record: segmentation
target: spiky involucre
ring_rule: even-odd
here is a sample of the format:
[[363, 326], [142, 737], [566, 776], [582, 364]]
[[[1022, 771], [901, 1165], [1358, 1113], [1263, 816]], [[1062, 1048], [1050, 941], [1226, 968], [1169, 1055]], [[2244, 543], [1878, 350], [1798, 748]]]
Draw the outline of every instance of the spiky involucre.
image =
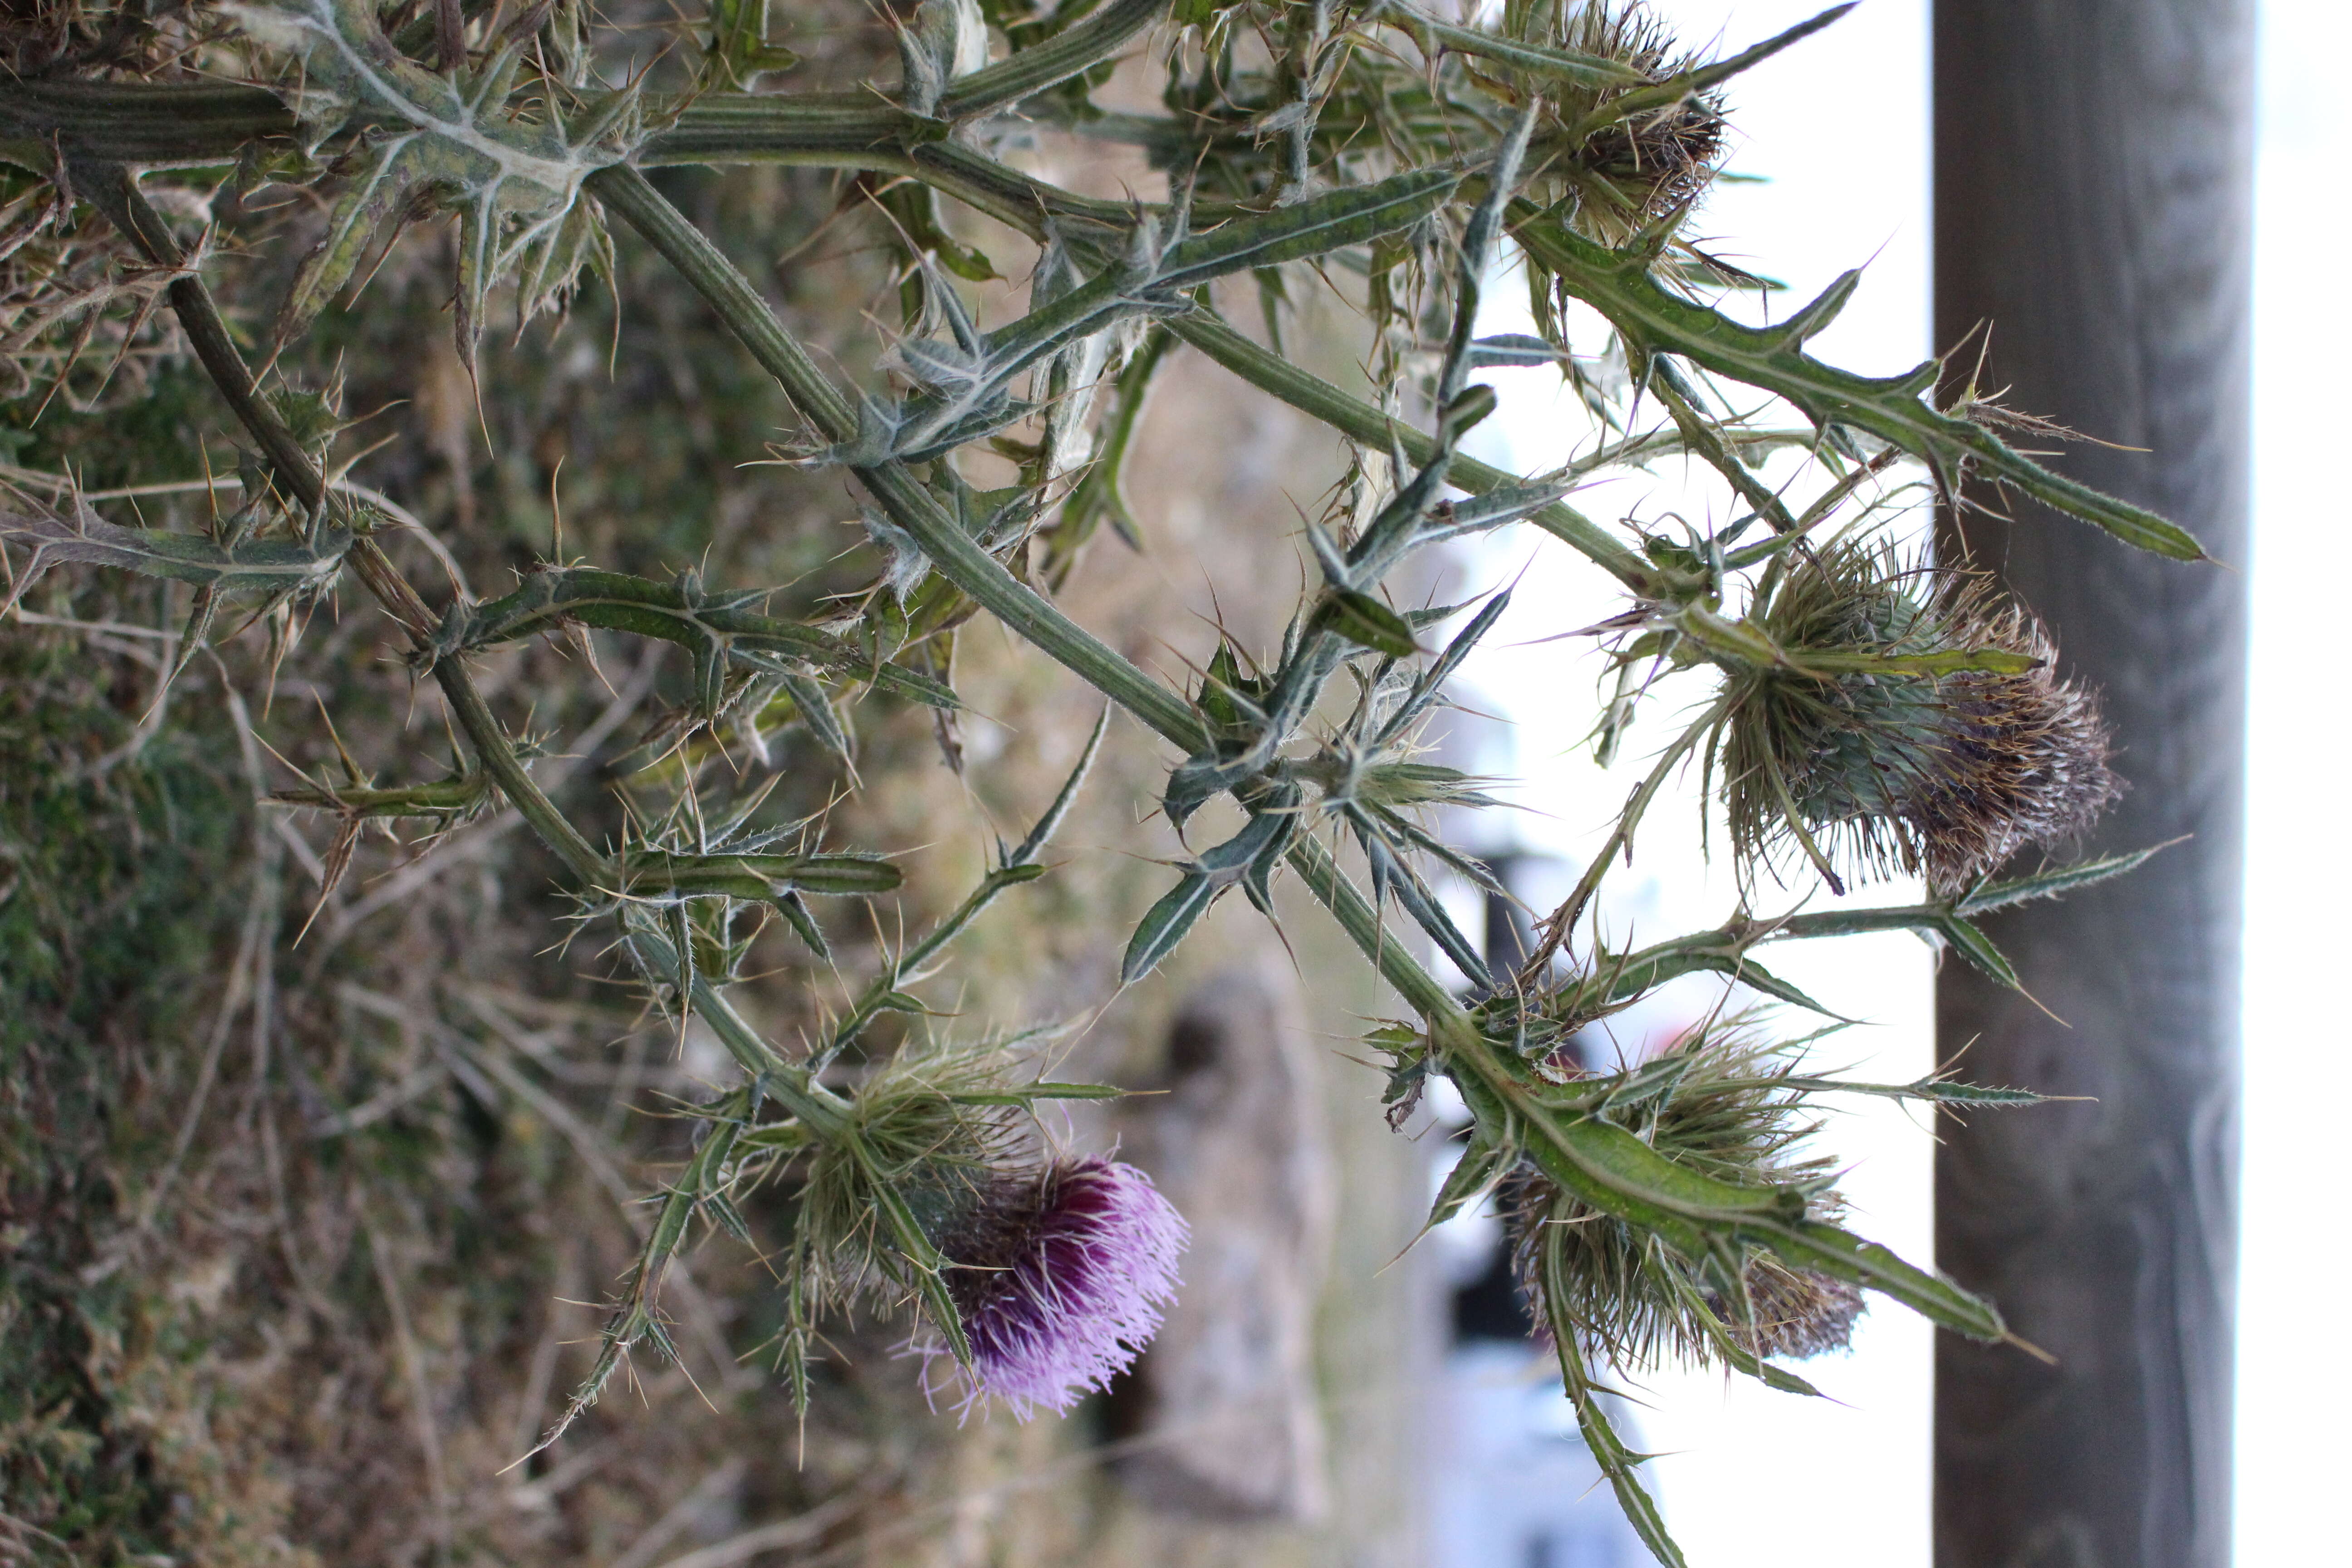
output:
[[1177, 1260], [1188, 1239], [1187, 1225], [1142, 1172], [1123, 1163], [1088, 1157], [1057, 1162], [1035, 1172], [1001, 1174], [940, 1243], [952, 1266], [946, 1278], [972, 1353], [964, 1373], [969, 1403], [1000, 1398], [1023, 1420], [1041, 1405], [1062, 1413], [1127, 1368], [1156, 1331], [1177, 1287]]
[[[1514, 102], [1531, 93], [1543, 99], [1543, 118], [1531, 141], [1528, 172], [1540, 184], [1557, 182], [1572, 200], [1570, 223], [1581, 233], [1607, 244], [1621, 244], [1648, 225], [1696, 203], [1714, 179], [1724, 152], [1727, 125], [1722, 94], [1713, 89], [1687, 95], [1676, 104], [1608, 124], [1581, 137], [1574, 133], [1590, 116], [1638, 84], [1594, 87], [1514, 71], [1472, 58], [1468, 68], [1483, 85]], [[1668, 24], [1636, 0], [1522, 0], [1507, 7], [1501, 31], [1514, 38], [1608, 59], [1629, 68], [1648, 82], [1662, 81], [1691, 68], [1696, 61], [1681, 50]]]
[[[1710, 90], [1686, 96], [1671, 109], [1617, 122], [1592, 134], [1573, 153], [1575, 167], [1615, 195], [1622, 205], [1617, 213], [1602, 215], [1588, 200], [1585, 226], [1604, 239], [1620, 226], [1627, 232], [1695, 203], [1713, 180], [1724, 152], [1727, 123], [1721, 92]], [[1655, 81], [1690, 69], [1696, 61], [1680, 52], [1667, 23], [1639, 4], [1587, 4], [1561, 25], [1559, 41], [1566, 47], [1622, 62]]]
[[910, 1048], [862, 1086], [852, 1099], [856, 1121], [853, 1136], [813, 1144], [803, 1173], [794, 1232], [794, 1274], [812, 1313], [867, 1304], [887, 1313], [910, 1297], [923, 1267], [905, 1255], [883, 1221], [879, 1199], [887, 1188], [925, 1221], [968, 1208], [1021, 1158], [1022, 1134], [1018, 1111], [975, 1099], [1004, 1089], [1011, 1058], [993, 1046], [947, 1050]]
[[[1649, 1234], [1593, 1208], [1530, 1166], [1522, 1164], [1498, 1192], [1516, 1282], [1539, 1330], [1622, 1367], [1673, 1360], [1706, 1363], [1722, 1358], [1726, 1342], [1752, 1356], [1807, 1356], [1845, 1345], [1863, 1304], [1859, 1291], [1811, 1272], [1792, 1270], [1760, 1251], [1743, 1257], [1737, 1282], [1718, 1278]], [[1663, 1102], [1644, 1108], [1636, 1128], [1662, 1155], [1701, 1174], [1747, 1184], [1802, 1181], [1821, 1175], [1826, 1162], [1796, 1157], [1794, 1147], [1814, 1130], [1801, 1095], [1778, 1085], [1790, 1066], [1787, 1047], [1760, 1040], [1740, 1019], [1714, 1026], [1676, 1048], [1695, 1059]], [[1827, 1218], [1843, 1205], [1826, 1188], [1810, 1200], [1810, 1213]]]
[[1748, 866], [1790, 860], [1799, 848], [1791, 815], [1834, 869], [1864, 879], [1917, 873], [1942, 897], [1962, 891], [2027, 846], [2049, 847], [2084, 833], [2121, 789], [2107, 765], [2109, 742], [2094, 695], [2055, 675], [2056, 647], [2042, 624], [1977, 575], [1908, 563], [1885, 541], [1849, 536], [1828, 544], [1794, 566], [1761, 613], [1762, 628], [1800, 666], [1809, 652], [1911, 656], [1992, 650], [2036, 660], [2025, 673], [1963, 672], [1941, 675], [1808, 674], [1800, 669], [1758, 668], [1733, 675], [1721, 761], [1734, 848]]

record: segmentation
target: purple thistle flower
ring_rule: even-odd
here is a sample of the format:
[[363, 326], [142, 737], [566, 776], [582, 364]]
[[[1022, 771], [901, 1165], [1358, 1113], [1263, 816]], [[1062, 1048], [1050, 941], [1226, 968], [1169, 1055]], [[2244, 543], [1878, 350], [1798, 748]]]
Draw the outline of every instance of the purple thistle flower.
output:
[[983, 1189], [979, 1203], [941, 1247], [952, 1265], [944, 1276], [971, 1352], [964, 1408], [993, 1395], [1024, 1421], [1042, 1405], [1062, 1413], [1129, 1365], [1159, 1328], [1178, 1284], [1176, 1262], [1190, 1236], [1183, 1219], [1140, 1170], [1128, 1164], [1091, 1156], [1057, 1162], [1032, 1174], [1006, 1174]]

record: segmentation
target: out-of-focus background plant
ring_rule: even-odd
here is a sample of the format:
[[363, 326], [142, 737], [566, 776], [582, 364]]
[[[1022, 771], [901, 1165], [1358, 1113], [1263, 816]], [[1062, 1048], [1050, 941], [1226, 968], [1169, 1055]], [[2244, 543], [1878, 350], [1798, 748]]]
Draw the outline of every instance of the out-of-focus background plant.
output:
[[[1490, 1198], [1592, 1455], [1650, 1551], [1678, 1563], [1609, 1392], [1664, 1354], [1812, 1393], [1790, 1363], [1839, 1344], [1874, 1295], [1992, 1341], [1998, 1309], [1846, 1229], [1818, 1107], [1852, 1093], [2015, 1115], [2034, 1095], [1952, 1077], [1855, 1084], [1814, 1059], [1839, 1008], [1774, 976], [1771, 944], [1894, 928], [2024, 987], [1972, 918], [2126, 871], [2147, 853], [2068, 865], [2064, 850], [2116, 791], [2095, 701], [2027, 611], [1899, 544], [1905, 516], [1985, 479], [2186, 563], [2196, 541], [2020, 453], [2060, 436], [1940, 363], [1868, 379], [1807, 353], [1859, 276], [1745, 327], [1710, 302], [1769, 282], [1707, 252], [1686, 226], [1725, 156], [1727, 83], [1843, 14], [1711, 58], [1626, 4], [1516, 4], [1477, 18], [1391, 4], [926, 4], [909, 13], [303, 0], [172, 7], [66, 3], [12, 22], [0, 120], [8, 715], [0, 735], [7, 1173], [0, 1426], [10, 1552], [213, 1559], [741, 1561], [787, 1552], [1118, 1554], [1118, 1507], [1082, 1480], [1134, 1434], [1139, 1385], [1114, 1381], [1191, 1289], [1180, 1206], [1113, 1145], [1150, 1088], [1181, 1098], [1217, 1032], [1138, 982], [1267, 937], [1207, 913], [1238, 889], [1355, 1043], [1340, 1142], [1385, 1136], [1442, 1080], [1469, 1116], [1443, 1192], [1352, 1190], [1331, 1266], [1345, 1296], [1427, 1223]], [[1550, 630], [1610, 650], [1591, 744], [1629, 792], [1610, 843], [1507, 959], [1461, 929], [1448, 890], [1514, 891], [1444, 833], [1493, 791], [1433, 752], [1452, 673], [1501, 615], [1508, 584], [1448, 582], [1438, 546], [1506, 527], [1540, 534], [1622, 585], [1618, 614]], [[1713, 928], [1634, 946], [1601, 923], [1595, 896], [1637, 835], [1708, 834], [1742, 892]], [[1459, 449], [1495, 404], [1481, 370], [1555, 367], [1600, 434], [1555, 472], [1507, 474]], [[1097, 1441], [1036, 1504], [940, 1510], [956, 1477], [1057, 1451], [1036, 1409], [1076, 1410]], [[1693, 973], [1739, 987], [1673, 1050], [1615, 1060], [1605, 1020]], [[1360, 1384], [1365, 1479], [1398, 1353], [1362, 1327], [1329, 1337], [1323, 1379]], [[1587, 493], [1671, 458], [1706, 465], [1720, 499], [1697, 517]], [[1257, 1086], [1242, 1152], [1307, 1210], [1299, 1131]], [[1697, 769], [1712, 803], [1699, 822], [1648, 814], [1665, 781]], [[1481, 336], [1482, 300], [1523, 289], [1535, 331]], [[1244, 413], [1158, 416], [1168, 384]], [[1874, 903], [1874, 881], [1924, 876], [1925, 902]], [[1339, 1528], [1378, 1541], [1378, 1499]]]

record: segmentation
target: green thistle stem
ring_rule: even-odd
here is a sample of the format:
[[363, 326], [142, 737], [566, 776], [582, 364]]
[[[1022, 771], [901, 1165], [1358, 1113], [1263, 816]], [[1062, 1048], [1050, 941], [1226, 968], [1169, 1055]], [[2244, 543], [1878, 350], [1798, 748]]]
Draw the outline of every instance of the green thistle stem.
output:
[[1638, 822], [1675, 769], [1710, 729], [1719, 722], [1729, 708], [1720, 700], [1697, 719], [1665, 750], [1622, 811], [1608, 839], [1594, 855], [1575, 889], [1548, 921], [1544, 940], [1528, 962], [1527, 969], [1540, 973], [1567, 939], [1618, 855], [1628, 852]]
[[[1169, 329], [1232, 373], [1368, 447], [1384, 452], [1393, 440], [1414, 464], [1426, 464], [1436, 452], [1435, 437], [1406, 424], [1248, 340], [1216, 315], [1205, 310], [1171, 320]], [[1553, 502], [1528, 519], [1580, 552], [1640, 594], [1653, 580], [1647, 563], [1605, 531], [1564, 504]], [[1464, 456], [1455, 456], [1448, 478], [1461, 489], [1475, 495], [1526, 482], [1522, 478]]]
[[[891, 517], [924, 551], [934, 569], [1008, 626], [1163, 735], [1190, 751], [1206, 743], [1200, 721], [1187, 702], [1125, 658], [1015, 577], [974, 541], [901, 464], [884, 463], [850, 469]], [[592, 176], [588, 183], [600, 199], [631, 223], [688, 280], [767, 370], [823, 437], [837, 444], [855, 438], [857, 422], [852, 405], [740, 270], [636, 170], [616, 166]]]
[[[1201, 721], [1189, 705], [1107, 647], [1040, 595], [1020, 584], [948, 519], [898, 464], [853, 469], [930, 557], [933, 567], [1032, 642], [1170, 741], [1191, 751], [1202, 745]], [[845, 400], [740, 271], [636, 171], [614, 167], [591, 177], [590, 185], [675, 264], [828, 440], [845, 440], [855, 434], [855, 419]], [[1307, 886], [1405, 1001], [1432, 1023], [1475, 1041], [1475, 1032], [1443, 986], [1383, 929], [1378, 914], [1318, 844], [1301, 835], [1287, 854]]]
[[0, 157], [37, 173], [50, 170], [59, 147], [75, 159], [158, 168], [201, 166], [234, 162], [250, 142], [290, 139], [298, 129], [294, 115], [276, 93], [253, 86], [14, 79], [0, 96]]
[[594, 888], [612, 879], [610, 864], [571, 823], [530, 774], [459, 658], [438, 661], [433, 672], [457, 724], [503, 795], [583, 887]]
[[819, 1068], [835, 1058], [884, 1012], [898, 1005], [898, 988], [965, 930], [1003, 890], [1035, 879], [1043, 868], [1033, 866], [993, 867], [954, 911], [913, 945], [889, 962], [843, 1017], [811, 1060]]
[[1112, 0], [1056, 36], [950, 84], [940, 99], [939, 115], [949, 121], [971, 119], [1013, 104], [1106, 60], [1153, 23], [1167, 7], [1170, 0]]
[[76, 158], [69, 167], [84, 192], [152, 264], [179, 271], [167, 289], [167, 298], [198, 359], [236, 416], [257, 440], [281, 484], [306, 510], [315, 512], [326, 502], [326, 482], [290, 430], [262, 403], [255, 382], [199, 272], [186, 267], [179, 245], [161, 216], [139, 189], [135, 174], [121, 164]]

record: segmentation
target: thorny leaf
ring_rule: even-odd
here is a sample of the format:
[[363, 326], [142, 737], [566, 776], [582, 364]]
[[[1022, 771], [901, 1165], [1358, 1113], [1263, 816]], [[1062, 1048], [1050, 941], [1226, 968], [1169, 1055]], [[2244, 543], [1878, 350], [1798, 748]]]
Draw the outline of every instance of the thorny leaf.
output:
[[793, 894], [869, 896], [897, 889], [903, 878], [897, 867], [872, 856], [851, 854], [784, 856], [752, 853], [693, 855], [662, 851], [649, 851], [628, 856], [622, 865], [621, 896], [638, 900], [724, 897], [755, 900], [779, 900]]
[[1482, 1126], [1475, 1130], [1437, 1194], [1423, 1227], [1423, 1234], [1444, 1224], [1493, 1187], [1516, 1164], [1519, 1152]]
[[1966, 918], [2036, 900], [2056, 897], [2132, 871], [2171, 845], [2167, 844], [2053, 868], [2023, 878], [1985, 885], [1961, 897], [1951, 912]]
[[659, 638], [683, 646], [696, 658], [698, 690], [712, 694], [730, 664], [794, 679], [819, 668], [840, 678], [869, 679], [891, 693], [944, 710], [957, 706], [952, 691], [926, 675], [877, 658], [856, 646], [800, 624], [761, 615], [751, 607], [767, 597], [763, 591], [710, 594], [690, 572], [664, 585], [647, 579], [586, 568], [552, 568], [528, 573], [514, 592], [485, 604], [451, 605], [427, 652], [436, 659], [579, 624]]
[[[1598, 310], [1622, 337], [1633, 358], [1672, 353], [1702, 368], [1785, 398], [1823, 431], [1841, 426], [1868, 432], [1923, 459], [1950, 484], [1972, 468], [2053, 508], [2096, 525], [2127, 543], [2186, 562], [2208, 559], [2193, 537], [2161, 517], [2056, 474], [2006, 446], [1980, 422], [1938, 410], [1927, 400], [1942, 374], [1942, 362], [1931, 361], [1896, 377], [1871, 378], [1835, 369], [1806, 354], [1802, 344], [1808, 313], [1799, 311], [1796, 327], [1750, 328], [1682, 297], [1656, 280], [1650, 258], [1637, 251], [1611, 251], [1522, 202], [1513, 211], [1512, 231], [1530, 262], [1556, 277], [1561, 288]], [[1843, 279], [1828, 294], [1843, 298]]]
[[511, 275], [522, 274], [524, 318], [559, 299], [584, 263], [597, 262], [609, 273], [610, 240], [581, 186], [590, 174], [626, 160], [644, 130], [636, 88], [567, 103], [568, 90], [549, 81], [533, 96], [539, 117], [527, 117], [511, 99], [527, 40], [509, 37], [480, 68], [430, 73], [393, 48], [367, 0], [226, 0], [224, 6], [256, 39], [299, 57], [304, 70], [295, 100], [302, 121], [322, 128], [349, 123], [377, 133], [358, 179], [340, 198], [320, 247], [306, 261], [278, 316], [277, 338], [288, 342], [349, 280], [384, 217], [423, 194], [460, 216], [456, 322], [458, 350], [470, 365], [490, 289]]
[[256, 592], [278, 597], [323, 593], [334, 581], [357, 533], [369, 521], [364, 511], [321, 519], [305, 538], [247, 539], [227, 543], [204, 535], [126, 528], [106, 522], [77, 494], [64, 511], [19, 492], [12, 492], [21, 510], [0, 510], [0, 541], [29, 547], [31, 556], [0, 605], [2, 615], [51, 566], [70, 562], [99, 564], [188, 583], [216, 592]]
[[1328, 594], [1312, 624], [1319, 629], [1328, 630], [1357, 645], [1395, 658], [1406, 658], [1421, 651], [1407, 623], [1392, 609], [1370, 595], [1337, 588]]

